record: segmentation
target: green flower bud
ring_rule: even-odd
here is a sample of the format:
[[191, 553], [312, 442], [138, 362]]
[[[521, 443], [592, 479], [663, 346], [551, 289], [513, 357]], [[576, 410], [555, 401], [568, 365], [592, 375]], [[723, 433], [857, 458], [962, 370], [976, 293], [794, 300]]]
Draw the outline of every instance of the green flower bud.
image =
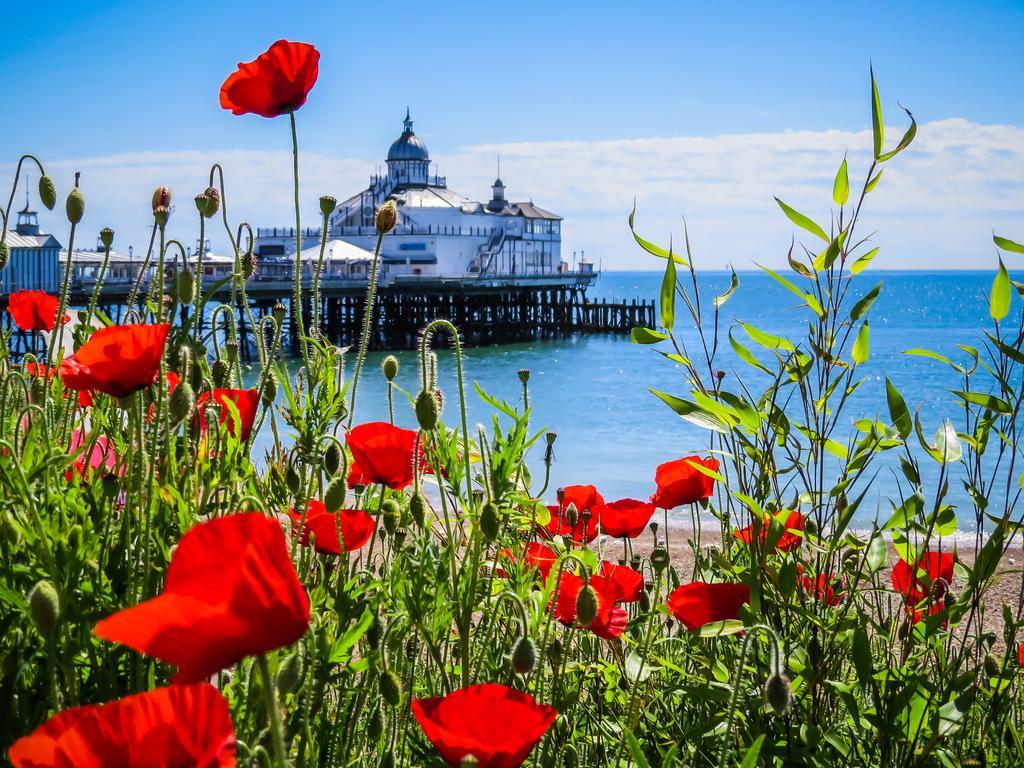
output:
[[393, 671], [389, 670], [384, 670], [380, 676], [379, 686], [382, 697], [390, 706], [395, 707], [400, 705], [403, 697], [401, 681]]
[[480, 528], [485, 537], [488, 541], [492, 541], [497, 538], [500, 528], [500, 520], [496, 506], [491, 502], [486, 502], [481, 509], [480, 522]]
[[656, 572], [660, 573], [668, 567], [670, 560], [670, 556], [668, 550], [662, 546], [658, 546], [653, 551], [651, 555], [651, 562]]
[[592, 586], [588, 583], [582, 588], [577, 597], [576, 604], [576, 613], [577, 619], [580, 625], [587, 627], [596, 619], [598, 612], [598, 601], [596, 592]]
[[987, 674], [991, 677], [995, 677], [1001, 675], [1001, 664], [997, 657], [991, 653], [987, 653], [984, 659], [984, 668]]
[[328, 484], [324, 497], [324, 502], [327, 512], [334, 513], [341, 509], [345, 502], [347, 491], [347, 487], [346, 478], [336, 476]]
[[262, 401], [264, 405], [268, 407], [275, 401], [278, 389], [278, 380], [275, 373], [271, 370], [266, 379], [262, 396]]
[[288, 488], [293, 494], [297, 494], [301, 489], [301, 479], [299, 474], [295, 468], [294, 463], [289, 462], [285, 477]]
[[240, 264], [244, 279], [249, 280], [255, 276], [257, 269], [257, 261], [253, 251], [248, 251], [241, 257]]
[[203, 194], [206, 200], [205, 210], [200, 212], [205, 218], [211, 218], [216, 215], [220, 208], [220, 192], [216, 187], [210, 186]]
[[172, 193], [169, 187], [163, 186], [158, 186], [153, 193], [151, 203], [153, 212], [156, 213], [158, 208], [170, 209], [172, 197]]
[[513, 650], [511, 659], [512, 667], [515, 673], [522, 675], [527, 675], [535, 668], [538, 655], [537, 647], [533, 640], [528, 636], [523, 636], [516, 644]]
[[646, 612], [650, 610], [651, 604], [651, 597], [649, 592], [645, 589], [640, 592], [639, 604], [642, 611]]
[[396, 227], [398, 216], [398, 210], [394, 200], [388, 200], [375, 213], [374, 221], [376, 230], [379, 235], [383, 235], [392, 231]]
[[70, 223], [74, 224], [78, 224], [84, 216], [85, 208], [85, 199], [81, 190], [76, 187], [69, 194], [66, 200], [66, 214]]
[[422, 390], [417, 397], [415, 404], [415, 412], [420, 428], [425, 431], [432, 431], [436, 426], [438, 418], [438, 404], [437, 399], [434, 394], [426, 390]]
[[287, 306], [281, 302], [277, 302], [273, 307], [272, 314], [275, 319], [279, 324], [282, 323], [287, 313]]
[[30, 384], [30, 393], [29, 391], [30, 401], [34, 404], [39, 405], [43, 404], [46, 398], [47, 387], [42, 377], [34, 376]]
[[192, 303], [194, 296], [195, 279], [193, 275], [186, 269], [177, 273], [176, 278], [176, 291], [178, 299], [182, 304], [187, 305]]
[[57, 193], [55, 185], [52, 179], [48, 176], [44, 174], [39, 178], [38, 187], [38, 191], [40, 199], [43, 204], [48, 210], [52, 211], [56, 205], [57, 197]]
[[189, 418], [192, 414], [195, 404], [195, 397], [194, 392], [190, 384], [186, 381], [181, 381], [173, 391], [170, 396], [169, 401], [169, 407], [171, 419], [175, 423], [179, 423]]
[[471, 753], [462, 757], [459, 764], [459, 768], [477, 768], [479, 765], [479, 760]]
[[336, 475], [341, 466], [342, 460], [342, 451], [338, 443], [332, 441], [325, 450], [323, 459], [326, 472], [330, 476]]
[[70, 529], [67, 537], [68, 549], [72, 554], [76, 554], [81, 550], [83, 537], [83, 530], [81, 525], [75, 524]]
[[50, 581], [42, 580], [33, 587], [28, 596], [29, 612], [37, 627], [44, 636], [49, 636], [55, 629], [59, 621], [61, 613], [60, 600], [56, 589]]
[[302, 662], [300, 654], [296, 651], [288, 655], [281, 664], [277, 671], [276, 682], [277, 689], [283, 694], [293, 693], [298, 689], [302, 674]]
[[529, 380], [530, 376], [530, 369], [519, 369], [517, 373], [518, 377], [522, 384], [527, 384]]
[[337, 199], [329, 195], [325, 195], [320, 197], [319, 201], [321, 213], [326, 217], [330, 216], [337, 206]]
[[570, 503], [564, 512], [565, 518], [571, 528], [575, 528], [579, 520], [579, 516], [577, 508], [574, 503]]
[[400, 514], [396, 511], [382, 511], [382, 520], [385, 531], [390, 535], [394, 535], [397, 531], [400, 521]]
[[370, 740], [375, 742], [379, 740], [383, 732], [383, 720], [381, 708], [375, 708], [371, 714], [370, 719], [367, 725], [366, 733]]
[[100, 241], [103, 246], [108, 249], [111, 248], [114, 236], [114, 232], [111, 228], [107, 227], [101, 230], [99, 234]]
[[779, 673], [770, 675], [764, 686], [764, 700], [778, 716], [783, 716], [789, 711], [791, 703], [791, 689], [789, 679], [783, 674]]
[[238, 361], [239, 344], [235, 341], [228, 341], [225, 345], [225, 354], [228, 362], [232, 364]]
[[417, 492], [410, 498], [409, 508], [412, 518], [417, 525], [422, 529], [425, 524], [427, 505], [426, 501], [421, 493]]
[[397, 377], [399, 370], [399, 360], [393, 355], [387, 355], [382, 362], [382, 372], [387, 381], [391, 382]]
[[227, 384], [230, 376], [231, 370], [230, 364], [223, 358], [217, 358], [211, 365], [211, 372], [213, 383], [216, 388], [224, 388]]

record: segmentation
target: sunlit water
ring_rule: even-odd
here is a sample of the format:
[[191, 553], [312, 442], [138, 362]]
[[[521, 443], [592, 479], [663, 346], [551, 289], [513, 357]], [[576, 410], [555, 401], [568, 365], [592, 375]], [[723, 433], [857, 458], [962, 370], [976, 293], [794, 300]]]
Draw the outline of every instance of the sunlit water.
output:
[[[558, 432], [551, 488], [574, 483], [594, 483], [607, 498], [646, 498], [653, 490], [654, 469], [659, 463], [707, 449], [707, 433], [678, 417], [647, 391], [649, 387], [686, 397], [686, 385], [680, 370], [651, 348], [636, 345], [624, 336], [588, 335], [566, 340], [471, 349], [464, 353], [469, 424], [490, 423], [492, 410], [474, 393], [473, 382], [500, 399], [522, 403], [518, 369], [529, 369], [533, 426]], [[884, 374], [901, 390], [911, 411], [919, 409], [929, 439], [945, 418], [958, 419], [954, 398], [947, 390], [962, 387], [950, 369], [937, 361], [901, 354], [909, 348], [926, 347], [961, 361], [966, 356], [955, 347], [959, 343], [981, 346], [980, 337], [990, 323], [987, 312], [992, 272], [875, 272], [860, 276], [858, 294], [883, 281], [883, 292], [871, 310], [871, 357], [861, 370], [867, 380], [847, 403], [842, 429], [849, 433], [856, 418], [877, 416], [887, 421]], [[723, 307], [718, 367], [727, 371], [726, 387], [735, 382], [736, 371], [749, 378], [751, 369], [734, 357], [724, 333], [739, 319], [774, 334], [797, 337], [805, 327], [809, 311], [798, 307], [796, 298], [764, 274], [740, 274], [741, 287]], [[593, 298], [656, 298], [661, 278], [656, 273], [605, 273], [588, 293]], [[387, 419], [386, 386], [379, 367], [383, 354], [371, 354], [360, 386], [356, 421]], [[855, 523], [866, 527], [875, 516], [888, 517], [888, 498], [900, 494], [892, 464], [881, 467]], [[457, 424], [457, 388], [451, 350], [440, 350], [440, 381], [446, 395], [445, 421]], [[398, 384], [413, 396], [419, 388], [416, 355], [410, 352], [396, 354], [402, 364]], [[709, 273], [703, 276], [709, 298], [729, 285], [726, 273]], [[416, 426], [409, 401], [398, 395], [396, 419], [402, 426]], [[677, 306], [677, 325], [688, 345], [697, 344], [696, 334], [686, 323], [685, 307]], [[953, 502], [966, 502], [963, 488], [955, 478], [950, 483]], [[936, 482], [935, 464], [925, 456], [925, 485]], [[531, 467], [540, 472], [543, 443], [532, 452]], [[263, 454], [269, 436], [265, 428], [257, 441], [256, 453]], [[974, 526], [966, 513], [960, 517], [962, 529]], [[738, 330], [737, 337], [753, 350], [757, 347]]]

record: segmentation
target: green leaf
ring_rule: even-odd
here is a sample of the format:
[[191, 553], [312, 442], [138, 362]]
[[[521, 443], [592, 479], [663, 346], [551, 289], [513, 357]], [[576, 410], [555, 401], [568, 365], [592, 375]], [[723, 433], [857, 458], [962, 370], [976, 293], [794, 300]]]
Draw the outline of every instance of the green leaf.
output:
[[833, 200], [837, 205], [842, 206], [848, 201], [849, 195], [849, 184], [847, 160], [845, 156], [835, 178], [833, 190]]
[[738, 357], [748, 364], [766, 373], [770, 373], [770, 370], [753, 355], [747, 347], [743, 345], [735, 339], [730, 328], [728, 336], [731, 347]]
[[329, 663], [337, 663], [347, 660], [349, 651], [367, 631], [375, 618], [373, 612], [367, 607], [356, 623], [341, 637], [331, 647], [328, 659]]
[[673, 254], [669, 251], [648, 241], [637, 234], [634, 228], [634, 222], [636, 209], [636, 205], [634, 200], [634, 206], [628, 218], [629, 227], [636, 242], [646, 251], [651, 254], [660, 258], [670, 259], [683, 266], [687, 265], [686, 261], [681, 257]]
[[1008, 239], [999, 236], [993, 235], [993, 239], [997, 247], [1003, 250], [1020, 254], [1024, 254], [1024, 245]]
[[666, 262], [666, 268], [661, 286], [660, 305], [661, 323], [666, 330], [671, 331], [674, 324], [674, 316], [676, 281], [676, 265], [674, 259], [668, 258]]
[[762, 266], [758, 264], [758, 266], [779, 283], [801, 299], [820, 317], [824, 317], [824, 311], [818, 299], [811, 293], [805, 292], [800, 289], [788, 279], [767, 267]]
[[740, 768], [755, 768], [761, 753], [762, 748], [766, 735], [762, 733], [754, 741], [747, 750], [740, 765]]
[[901, 394], [886, 376], [886, 390], [887, 402], [891, 420], [893, 425], [904, 440], [913, 432], [913, 426], [910, 414], [905, 401]]
[[962, 457], [962, 446], [953, 425], [947, 420], [938, 429], [935, 436], [935, 443], [936, 449], [941, 457], [940, 462], [946, 464], [956, 462]]
[[720, 308], [733, 294], [738, 288], [740, 284], [738, 276], [733, 268], [729, 288], [722, 294], [716, 297], [713, 303], [716, 308]]
[[875, 255], [879, 252], [880, 248], [877, 247], [856, 259], [850, 266], [850, 271], [852, 275], [856, 275], [860, 273], [869, 266]]
[[806, 216], [793, 209], [777, 197], [774, 197], [777, 203], [788, 218], [795, 224], [828, 243], [830, 239], [819, 225]]
[[858, 626], [854, 630], [852, 641], [853, 661], [861, 686], [866, 689], [870, 683], [873, 673], [873, 669], [870, 642], [867, 632], [863, 628]]
[[846, 231], [843, 231], [834, 239], [830, 243], [828, 247], [815, 258], [814, 264], [814, 268], [819, 271], [829, 269], [842, 252], [842, 248], [846, 235]]
[[681, 417], [690, 422], [703, 428], [722, 433], [726, 433], [729, 429], [717, 417], [694, 403], [653, 389], [648, 390], [664, 402]]
[[655, 344], [667, 339], [667, 335], [660, 332], [643, 327], [633, 327], [630, 333], [631, 341], [636, 344], [643, 345]]
[[870, 541], [867, 550], [865, 564], [869, 572], [874, 573], [882, 569], [888, 563], [888, 551], [885, 539], [882, 534], [876, 532]]
[[907, 148], [916, 136], [917, 128], [916, 122], [910, 110], [900, 105], [901, 109], [903, 109], [911, 120], [911, 124], [901, 139], [896, 148], [889, 152], [883, 154], [877, 158], [878, 162], [885, 162], [898, 154]]
[[699, 630], [699, 636], [703, 638], [710, 638], [733, 635], [744, 631], [746, 628], [742, 621], [733, 619], [727, 619], [722, 621], [712, 622], [701, 626]]
[[853, 321], [857, 320], [865, 314], [880, 294], [882, 283], [879, 283], [859, 300], [856, 303], [851, 310], [850, 316]]
[[851, 357], [854, 362], [858, 364], [862, 364], [866, 362], [869, 356], [869, 323], [865, 320], [858, 333], [851, 351]]
[[968, 403], [980, 406], [989, 410], [1005, 415], [1011, 414], [1013, 410], [1012, 406], [1005, 400], [993, 395], [984, 393], [950, 390], [951, 393], [959, 397]]
[[865, 194], [872, 192], [878, 184], [882, 175], [884, 171], [884, 167], [866, 184], [865, 189]]
[[639, 768], [651, 768], [650, 764], [646, 758], [642, 747], [631, 730], [627, 728], [623, 732], [630, 752], [632, 756], [633, 763]]
[[870, 68], [872, 111], [873, 149], [874, 158], [877, 160], [881, 157], [884, 141], [884, 126], [882, 108], [876, 80], [873, 71], [873, 67]]
[[795, 351], [794, 345], [786, 338], [772, 335], [760, 330], [753, 326], [742, 321], [740, 324], [751, 338], [757, 343], [768, 349], [784, 349], [790, 351]]
[[1011, 296], [1011, 287], [1009, 275], [1000, 257], [998, 270], [992, 286], [990, 298], [990, 316], [997, 322], [1005, 318], [1009, 311]]

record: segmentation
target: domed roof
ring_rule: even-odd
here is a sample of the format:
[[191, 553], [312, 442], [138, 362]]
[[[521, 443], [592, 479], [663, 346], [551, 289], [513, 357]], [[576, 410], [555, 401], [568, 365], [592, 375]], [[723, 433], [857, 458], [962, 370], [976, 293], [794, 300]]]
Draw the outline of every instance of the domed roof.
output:
[[429, 154], [425, 144], [412, 132], [412, 121], [408, 109], [404, 122], [405, 129], [399, 138], [393, 142], [388, 152], [387, 161], [429, 161]]

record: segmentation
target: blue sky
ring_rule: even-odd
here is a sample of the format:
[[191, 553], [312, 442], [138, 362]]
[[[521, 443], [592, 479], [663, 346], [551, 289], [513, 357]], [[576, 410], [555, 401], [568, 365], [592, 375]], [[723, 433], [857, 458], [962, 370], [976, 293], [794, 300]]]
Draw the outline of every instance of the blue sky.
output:
[[[923, 156], [902, 156], [904, 182], [883, 199], [899, 250], [890, 266], [936, 263], [919, 240], [928, 218], [961, 214], [972, 239], [957, 243], [937, 237], [941, 265], [952, 266], [978, 232], [1009, 226], [1024, 234], [1024, 145], [1024, 3], [723, 3], [489, 2], [351, 3], [207, 2], [7, 4], [1, 59], [8, 116], [0, 123], [1, 164], [23, 151], [36, 151], [67, 178], [80, 165], [95, 229], [110, 224], [139, 248], [147, 196], [136, 218], [126, 193], [170, 179], [186, 201], [204, 186], [200, 168], [212, 156], [234, 160], [242, 214], [263, 225], [288, 221], [288, 183], [280, 153], [288, 148], [287, 121], [232, 116], [217, 105], [218, 88], [239, 60], [249, 60], [280, 37], [313, 42], [322, 52], [320, 81], [299, 116], [308, 209], [326, 191], [341, 198], [358, 190], [397, 132], [406, 105], [451, 187], [470, 196], [483, 197], [499, 151], [511, 197], [527, 197], [566, 216], [566, 247], [586, 247], [610, 266], [645, 267], [630, 248], [622, 217], [636, 195], [650, 236], [667, 239], [684, 213], [697, 232], [706, 221], [708, 266], [773, 259], [758, 253], [760, 243], [729, 234], [771, 215], [771, 194], [786, 194], [815, 215], [827, 216], [827, 181], [847, 148], [855, 160], [868, 126], [867, 69], [874, 62], [893, 133], [904, 125], [895, 101], [909, 105], [922, 125]], [[906, 198], [950, 183], [950, 152], [963, 151], [956, 171], [971, 183], [968, 209], [955, 190], [909, 211]], [[735, 163], [735, 145], [758, 148], [749, 177]], [[649, 139], [684, 141], [661, 157]], [[775, 173], [799, 154], [799, 168]], [[979, 259], [991, 252], [979, 241]], [[908, 221], [909, 235], [895, 228]]]

